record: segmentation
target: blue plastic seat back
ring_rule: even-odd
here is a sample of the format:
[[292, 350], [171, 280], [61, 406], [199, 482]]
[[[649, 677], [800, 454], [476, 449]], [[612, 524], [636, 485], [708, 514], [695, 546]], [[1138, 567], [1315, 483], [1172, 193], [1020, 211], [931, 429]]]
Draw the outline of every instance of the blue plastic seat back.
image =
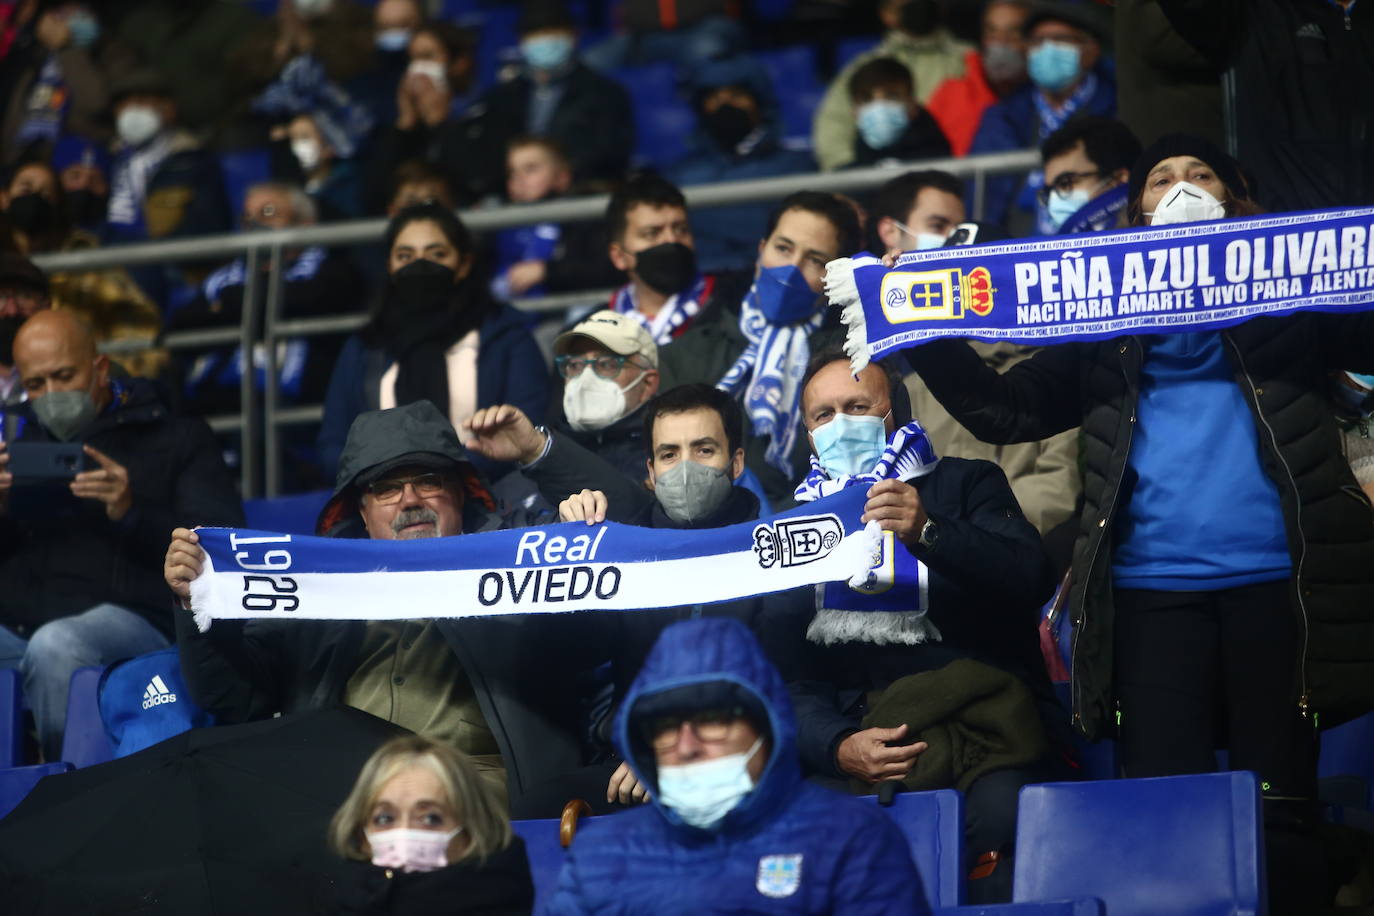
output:
[[315, 534], [315, 521], [330, 497], [330, 491], [322, 490], [300, 494], [264, 499], [252, 499], [243, 501], [247, 528], [258, 530], [288, 534], [311, 535]]
[[619, 68], [608, 74], [630, 94], [636, 133], [635, 164], [665, 167], [683, 155], [696, 124], [696, 117], [686, 100], [679, 94], [676, 68], [667, 62], [640, 66]]
[[1263, 850], [1259, 790], [1255, 775], [1246, 771], [1161, 778], [1030, 785], [1020, 791], [1012, 899], [1019, 902], [1091, 896], [1101, 898], [1111, 916], [1152, 916], [1164, 912], [1181, 916], [1241, 916], [1265, 912]]
[[[947, 789], [927, 792], [906, 792], [897, 794], [891, 806], [883, 808], [896, 822], [906, 838], [912, 858], [921, 877], [929, 905], [932, 909], [958, 906], [963, 900], [964, 800], [957, 790]], [[867, 800], [877, 801], [876, 796], [866, 796]]]
[[70, 684], [62, 751], [62, 759], [78, 769], [114, 759], [114, 749], [101, 718], [98, 699], [100, 679], [104, 671], [103, 667], [82, 667], [73, 672]]
[[1346, 776], [1360, 777], [1365, 783], [1365, 799], [1363, 807], [1374, 808], [1374, 799], [1369, 791], [1374, 785], [1374, 712], [1322, 732], [1318, 772], [1319, 777], [1326, 778]]
[[943, 908], [935, 911], [935, 916], [1105, 916], [1105, 909], [1101, 900], [1094, 898], [1079, 898], [1070, 900], [1064, 900], [987, 905], [977, 905], [954, 908]]
[[861, 36], [842, 40], [837, 44], [834, 62], [837, 73], [853, 60], [864, 53], [877, 48], [880, 42], [877, 37]]
[[20, 674], [15, 669], [0, 669], [0, 768], [10, 768], [19, 766], [22, 762], [23, 744], [23, 699]]
[[[544, 902], [554, 890], [566, 856], [566, 851], [560, 844], [560, 820], [556, 818], [517, 820], [512, 821], [512, 827], [525, 843], [535, 892], [534, 912], [539, 912]], [[584, 817], [579, 820], [580, 826], [601, 819], [593, 817]]]
[[233, 220], [237, 224], [238, 217], [243, 211], [243, 204], [248, 190], [253, 184], [271, 179], [270, 156], [269, 152], [265, 147], [240, 150], [224, 151], [218, 155]]
[[810, 45], [798, 45], [754, 53], [769, 73], [779, 105], [783, 137], [792, 141], [809, 142], [814, 116], [826, 88], [819, 81], [815, 48]]
[[35, 765], [0, 769], [0, 818], [5, 817], [19, 804], [43, 777], [73, 770], [71, 763], [60, 761]]

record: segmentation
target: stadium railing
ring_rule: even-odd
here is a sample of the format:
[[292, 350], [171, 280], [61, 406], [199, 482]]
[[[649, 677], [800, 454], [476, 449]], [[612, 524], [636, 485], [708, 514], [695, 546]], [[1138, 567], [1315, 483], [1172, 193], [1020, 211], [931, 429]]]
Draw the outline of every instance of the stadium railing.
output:
[[[34, 262], [49, 273], [245, 257], [246, 265], [244, 304], [239, 326], [168, 333], [157, 344], [173, 351], [237, 345], [244, 354], [253, 354], [258, 344], [265, 360], [263, 389], [259, 395], [252, 370], [240, 373], [240, 411], [206, 418], [215, 431], [239, 433], [243, 498], [280, 495], [282, 478], [281, 432], [286, 427], [319, 422], [323, 405], [281, 405], [277, 343], [288, 339], [348, 333], [361, 327], [366, 317], [356, 313], [295, 320], [282, 320], [284, 252], [307, 246], [344, 246], [381, 240], [387, 220], [376, 218], [278, 230], [265, 230], [113, 246], [36, 256]], [[981, 217], [988, 176], [1027, 172], [1039, 166], [1038, 151], [1028, 150], [991, 154], [691, 186], [682, 189], [692, 209], [776, 200], [801, 190], [816, 190], [846, 193], [868, 190], [914, 168], [943, 170], [970, 181], [974, 219]], [[460, 215], [473, 232], [486, 232], [542, 222], [570, 223], [595, 221], [603, 217], [608, 195], [596, 195], [556, 201], [466, 210]], [[529, 312], [554, 312], [607, 298], [608, 289], [513, 300], [512, 305]], [[116, 356], [131, 349], [123, 341], [105, 350]], [[260, 316], [258, 283], [268, 284]], [[257, 415], [261, 401], [261, 457], [258, 424], [249, 420]], [[132, 350], [153, 346], [154, 342], [134, 343]], [[268, 271], [260, 271], [265, 258]]]

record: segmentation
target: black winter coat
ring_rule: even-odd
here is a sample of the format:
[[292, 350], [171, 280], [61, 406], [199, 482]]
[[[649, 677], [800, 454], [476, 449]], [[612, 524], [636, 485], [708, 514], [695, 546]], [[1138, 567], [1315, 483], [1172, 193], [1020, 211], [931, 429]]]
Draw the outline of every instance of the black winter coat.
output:
[[513, 836], [511, 845], [489, 857], [485, 863], [461, 862], [428, 872], [408, 873], [363, 863], [350, 863], [345, 879], [338, 883], [336, 904], [323, 912], [356, 916], [520, 916], [532, 912], [534, 893], [527, 854], [522, 838]]
[[829, 776], [842, 776], [834, 756], [840, 742], [861, 727], [866, 695], [904, 676], [939, 669], [957, 658], [974, 658], [1019, 676], [1036, 696], [1048, 732], [1064, 736], [1066, 713], [1058, 707], [1039, 652], [1038, 631], [1039, 610], [1055, 588], [1055, 574], [1034, 527], [1026, 520], [1001, 469], [989, 461], [943, 457], [933, 472], [912, 482], [940, 535], [934, 547], [911, 550], [929, 568], [930, 619], [941, 632], [942, 641], [913, 646], [850, 643], [822, 647], [805, 639], [815, 605], [773, 604], [763, 619], [763, 644], [788, 683], [798, 718], [798, 745], [807, 770]]
[[[1291, 699], [1304, 711], [1318, 709], [1324, 728], [1374, 708], [1374, 515], [1342, 454], [1338, 431], [1325, 396], [1331, 370], [1374, 371], [1374, 311], [1351, 315], [1306, 314], [1280, 318], [1257, 318], [1222, 333], [1224, 349], [1256, 423], [1263, 467], [1278, 488], [1293, 567], [1292, 599], [1301, 627], [1303, 652]], [[1089, 738], [1102, 737], [1113, 717], [1113, 596], [1111, 568], [1113, 526], [1119, 515], [1139, 391], [1143, 351], [1140, 337], [1123, 337], [1107, 341], [1046, 347], [1000, 376], [961, 341], [936, 341], [908, 351], [908, 359], [944, 407], [977, 437], [991, 443], [1032, 442], [1081, 425], [1084, 503], [1074, 555], [1070, 607], [1075, 630], [1072, 670], [1074, 722]]]
[[[114, 400], [80, 439], [128, 469], [134, 507], [120, 522], [109, 521], [103, 504], [93, 500], [76, 500], [62, 483], [41, 493], [41, 511], [25, 511], [21, 506], [40, 494], [11, 493], [11, 513], [0, 517], [0, 622], [24, 635], [52, 620], [81, 612], [108, 601], [137, 612], [170, 637], [172, 624], [162, 566], [171, 531], [177, 527], [243, 525], [242, 503], [212, 433], [203, 420], [172, 416], [149, 381], [124, 378], [116, 383]], [[18, 442], [49, 442], [53, 440], [35, 420], [29, 403], [17, 407], [25, 421]]]
[[1328, 0], [1158, 0], [1174, 28], [1227, 75], [1222, 80], [1223, 101], [1230, 114], [1227, 142], [1230, 151], [1258, 181], [1257, 198], [1266, 209], [1293, 210], [1374, 203], [1374, 9], [1356, 2], [1343, 12]]

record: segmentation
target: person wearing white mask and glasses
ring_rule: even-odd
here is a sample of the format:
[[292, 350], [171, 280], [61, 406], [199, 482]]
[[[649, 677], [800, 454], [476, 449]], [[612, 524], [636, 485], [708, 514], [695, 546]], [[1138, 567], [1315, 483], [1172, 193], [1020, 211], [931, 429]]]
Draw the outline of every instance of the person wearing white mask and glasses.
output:
[[639, 782], [648, 787], [649, 804], [587, 825], [580, 831], [542, 913], [554, 916], [611, 912], [673, 914], [772, 912], [911, 915], [930, 913], [920, 879], [898, 828], [878, 807], [824, 789], [802, 778], [796, 744], [796, 722], [784, 683], [755, 638], [737, 620], [694, 619], [665, 628], [632, 685], [615, 721], [615, 742]]
[[876, 192], [871, 208], [873, 240], [872, 250], [878, 255], [916, 250], [928, 250], [943, 247], [954, 229], [966, 220], [966, 212], [962, 197], [963, 183], [950, 173], [934, 170], [923, 170], [905, 173], [885, 183]]
[[1104, 231], [1118, 226], [1127, 202], [1129, 171], [1141, 151], [1141, 143], [1125, 124], [1117, 120], [1090, 116], [1074, 119], [1047, 138], [1041, 147], [1044, 182], [1038, 193], [1040, 205], [1058, 234]]
[[[1088, 737], [1115, 736], [1125, 777], [1152, 777], [1212, 771], [1218, 734], [1225, 733], [1231, 768], [1257, 772], [1265, 799], [1270, 904], [1276, 912], [1310, 912], [1330, 904], [1335, 888], [1315, 831], [1318, 728], [1374, 706], [1374, 519], [1341, 451], [1339, 430], [1327, 402], [1331, 371], [1374, 372], [1374, 319], [1370, 313], [1304, 314], [1253, 319], [1221, 331], [1137, 335], [1047, 347], [1001, 374], [985, 366], [963, 341], [936, 342], [910, 351], [910, 361], [932, 392], [972, 433], [992, 444], [1038, 439], [1082, 424], [1084, 497], [1068, 601], [1075, 626], [1073, 664], [1074, 723]], [[1203, 138], [1179, 134], [1161, 137], [1137, 158], [1128, 185], [1127, 225], [1140, 228], [1183, 225], [1182, 233], [1208, 233], [1208, 222], [1259, 213], [1241, 165]]]

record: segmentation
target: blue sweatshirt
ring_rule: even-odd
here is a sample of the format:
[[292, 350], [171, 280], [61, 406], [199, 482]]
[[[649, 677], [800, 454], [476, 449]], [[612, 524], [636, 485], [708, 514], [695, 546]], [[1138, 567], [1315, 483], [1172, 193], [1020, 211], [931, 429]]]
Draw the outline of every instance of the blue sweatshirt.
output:
[[1113, 576], [1116, 587], [1170, 591], [1217, 590], [1289, 577], [1291, 564], [1277, 489], [1261, 465], [1256, 424], [1226, 358], [1219, 332], [1204, 332], [1146, 337], [1140, 393], [1113, 559]]

